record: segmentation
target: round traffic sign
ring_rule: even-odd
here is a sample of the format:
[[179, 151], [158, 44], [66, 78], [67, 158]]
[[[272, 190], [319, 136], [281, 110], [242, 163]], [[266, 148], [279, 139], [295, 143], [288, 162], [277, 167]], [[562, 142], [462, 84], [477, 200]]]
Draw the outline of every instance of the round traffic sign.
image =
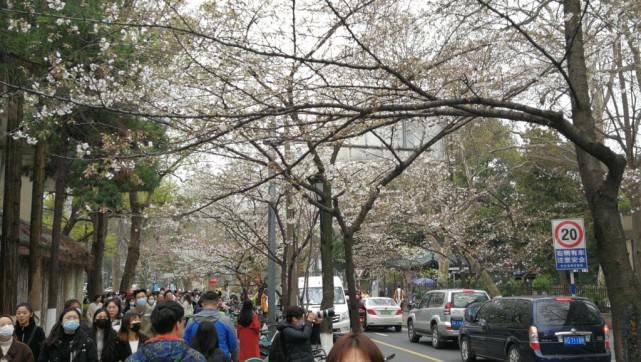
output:
[[566, 220], [558, 224], [555, 229], [554, 232], [556, 242], [562, 247], [567, 248], [573, 248], [579, 245], [583, 241], [584, 233], [583, 228], [576, 222], [570, 220]]

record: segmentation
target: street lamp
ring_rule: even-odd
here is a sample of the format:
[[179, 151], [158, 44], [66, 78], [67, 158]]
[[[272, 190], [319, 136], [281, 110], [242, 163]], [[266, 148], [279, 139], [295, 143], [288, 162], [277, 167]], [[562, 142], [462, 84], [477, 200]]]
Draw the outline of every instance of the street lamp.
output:
[[[332, 214], [328, 210], [332, 208], [331, 189], [331, 184], [321, 175], [316, 174], [308, 179], [309, 183], [314, 187], [316, 200], [324, 207], [319, 207], [320, 217], [320, 238], [321, 260], [323, 291], [323, 295], [321, 303], [321, 309], [333, 308], [334, 300], [334, 287], [333, 242]], [[321, 326], [321, 343], [326, 351], [330, 350], [333, 344], [332, 325], [332, 318], [325, 318]]]

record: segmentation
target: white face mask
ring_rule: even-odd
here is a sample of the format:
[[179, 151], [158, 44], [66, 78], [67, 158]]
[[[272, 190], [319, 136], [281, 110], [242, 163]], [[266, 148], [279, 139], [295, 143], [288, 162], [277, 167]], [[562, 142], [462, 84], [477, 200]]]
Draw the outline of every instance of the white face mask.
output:
[[0, 337], [9, 337], [13, 335], [14, 331], [14, 326], [10, 324], [8, 325], [7, 325], [0, 327]]

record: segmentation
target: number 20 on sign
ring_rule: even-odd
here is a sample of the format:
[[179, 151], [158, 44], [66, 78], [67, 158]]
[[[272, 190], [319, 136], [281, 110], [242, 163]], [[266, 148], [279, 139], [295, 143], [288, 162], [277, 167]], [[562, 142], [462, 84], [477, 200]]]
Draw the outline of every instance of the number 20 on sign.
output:
[[556, 266], [556, 270], [569, 270], [586, 269], [588, 268], [586, 243], [585, 238], [585, 231], [583, 219], [557, 219], [552, 221], [552, 229]]

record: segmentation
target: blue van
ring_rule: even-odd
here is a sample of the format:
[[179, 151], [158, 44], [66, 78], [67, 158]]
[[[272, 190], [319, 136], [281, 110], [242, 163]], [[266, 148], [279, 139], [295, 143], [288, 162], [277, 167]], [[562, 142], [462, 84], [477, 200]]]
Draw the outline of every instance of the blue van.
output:
[[564, 362], [587, 361], [597, 361], [610, 362], [611, 357], [608, 327], [602, 319], [599, 309], [588, 299], [562, 296], [529, 296], [527, 297], [501, 297], [482, 303], [475, 303], [466, 309], [463, 326], [460, 331], [459, 342], [461, 357], [464, 362], [474, 361], [477, 356], [513, 362], [530, 361], [557, 361]]

